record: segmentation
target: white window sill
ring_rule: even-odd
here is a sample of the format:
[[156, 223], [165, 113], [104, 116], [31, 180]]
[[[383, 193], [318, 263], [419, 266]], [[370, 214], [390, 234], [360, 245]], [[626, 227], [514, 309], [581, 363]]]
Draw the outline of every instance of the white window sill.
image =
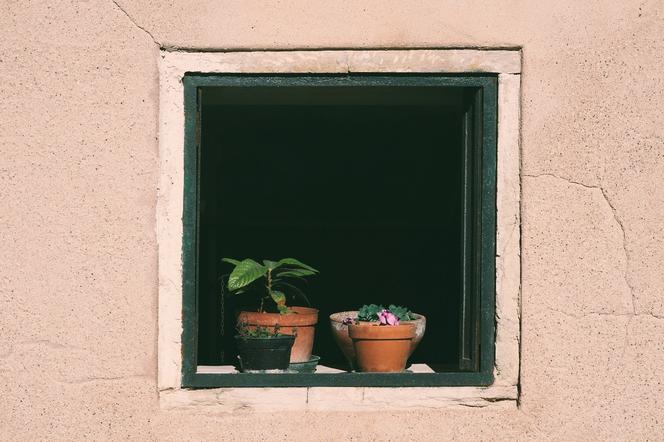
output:
[[[160, 404], [163, 409], [203, 409], [207, 412], [225, 413], [246, 412], [303, 411], [376, 411], [387, 410], [391, 411], [421, 409], [460, 407], [516, 408], [517, 390], [515, 386], [493, 386], [485, 387], [403, 387], [399, 388], [363, 387], [304, 387], [226, 388], [191, 390], [184, 389], [160, 391]], [[198, 366], [197, 373], [218, 373], [231, 375], [237, 372], [233, 366]], [[430, 373], [434, 371], [425, 364], [414, 364], [408, 369], [415, 373]], [[334, 373], [343, 371], [319, 365], [316, 372], [325, 373]]]
[[345, 387], [229, 388], [190, 390], [166, 390], [160, 392], [160, 404], [162, 409], [195, 409], [201, 411], [217, 413], [297, 411], [396, 411], [466, 407], [481, 408], [517, 408], [517, 386], [490, 386], [488, 387], [409, 387], [391, 388], [369, 387]]

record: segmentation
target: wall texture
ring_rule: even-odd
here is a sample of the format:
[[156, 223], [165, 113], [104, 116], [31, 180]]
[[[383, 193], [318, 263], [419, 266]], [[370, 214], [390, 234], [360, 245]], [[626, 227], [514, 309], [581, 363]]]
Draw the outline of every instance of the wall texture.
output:
[[[517, 439], [521, 440], [658, 439], [664, 437], [664, 253], [664, 70], [664, 7], [660, 1], [459, 2], [455, 1], [203, 1], [199, 2], [6, 0], [0, 4], [0, 245], [0, 440], [66, 439], [211, 440], [227, 435], [226, 440], [399, 439]], [[303, 48], [516, 47], [523, 48], [522, 121], [522, 345], [521, 400], [518, 410], [436, 410], [398, 413], [306, 413], [217, 415], [199, 411], [160, 411], [156, 385], [157, 255], [155, 228], [159, 47], [217, 49]]]

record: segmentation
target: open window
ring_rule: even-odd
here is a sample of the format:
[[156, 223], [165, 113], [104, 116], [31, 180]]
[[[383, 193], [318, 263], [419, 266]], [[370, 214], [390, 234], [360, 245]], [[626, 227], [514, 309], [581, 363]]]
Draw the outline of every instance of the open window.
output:
[[[389, 386], [490, 385], [494, 360], [495, 203], [496, 179], [496, 75], [327, 75], [305, 76], [281, 75], [192, 75], [185, 76], [185, 181], [183, 263], [183, 387], [246, 386]], [[327, 318], [333, 312], [356, 309], [365, 302], [404, 305], [427, 317], [427, 333], [409, 362], [429, 366], [429, 373], [401, 373], [227, 374], [221, 368], [236, 363], [234, 303], [220, 294], [221, 276], [230, 270], [221, 260], [222, 256], [262, 258], [297, 257], [322, 271], [306, 288], [314, 305], [320, 312], [314, 349], [324, 366], [343, 369], [346, 361], [333, 340]]]

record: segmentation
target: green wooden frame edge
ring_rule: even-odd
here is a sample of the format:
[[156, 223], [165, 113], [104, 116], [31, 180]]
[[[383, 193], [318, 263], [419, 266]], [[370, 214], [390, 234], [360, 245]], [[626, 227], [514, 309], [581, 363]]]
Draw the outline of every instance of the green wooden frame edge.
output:
[[[496, 218], [497, 122], [498, 79], [496, 74], [253, 74], [214, 74], [189, 72], [183, 77], [185, 126], [184, 137], [184, 180], [182, 258], [182, 374], [181, 388], [257, 387], [314, 387], [321, 386], [352, 387], [391, 387], [488, 386], [494, 382], [495, 346], [495, 264]], [[198, 218], [198, 150], [196, 133], [198, 104], [197, 99], [197, 88], [213, 86], [240, 87], [263, 86], [307, 86], [314, 87], [337, 86], [423, 86], [474, 87], [482, 89], [482, 112], [483, 124], [481, 174], [482, 183], [480, 208], [481, 232], [480, 316], [480, 351], [479, 372], [411, 373], [269, 374], [229, 374], [197, 373], [197, 270], [196, 265]]]

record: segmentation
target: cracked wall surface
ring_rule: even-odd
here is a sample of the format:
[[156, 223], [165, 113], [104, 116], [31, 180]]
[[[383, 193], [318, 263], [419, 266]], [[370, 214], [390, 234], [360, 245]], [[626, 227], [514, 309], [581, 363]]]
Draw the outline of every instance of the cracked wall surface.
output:
[[[391, 441], [406, 432], [415, 440], [657, 440], [664, 437], [664, 276], [664, 117], [660, 109], [664, 98], [664, 12], [659, 1], [522, 2], [382, 1], [331, 2], [295, 0], [257, 2], [108, 0], [8, 2], [0, 3], [0, 202], [0, 389], [0, 440], [219, 440], [334, 440], [366, 437]], [[403, 412], [287, 412], [277, 414], [160, 409], [156, 383], [157, 299], [157, 252], [155, 222], [158, 168], [158, 48], [229, 49], [460, 47], [522, 48], [522, 298], [520, 404], [518, 409], [438, 409]]]

